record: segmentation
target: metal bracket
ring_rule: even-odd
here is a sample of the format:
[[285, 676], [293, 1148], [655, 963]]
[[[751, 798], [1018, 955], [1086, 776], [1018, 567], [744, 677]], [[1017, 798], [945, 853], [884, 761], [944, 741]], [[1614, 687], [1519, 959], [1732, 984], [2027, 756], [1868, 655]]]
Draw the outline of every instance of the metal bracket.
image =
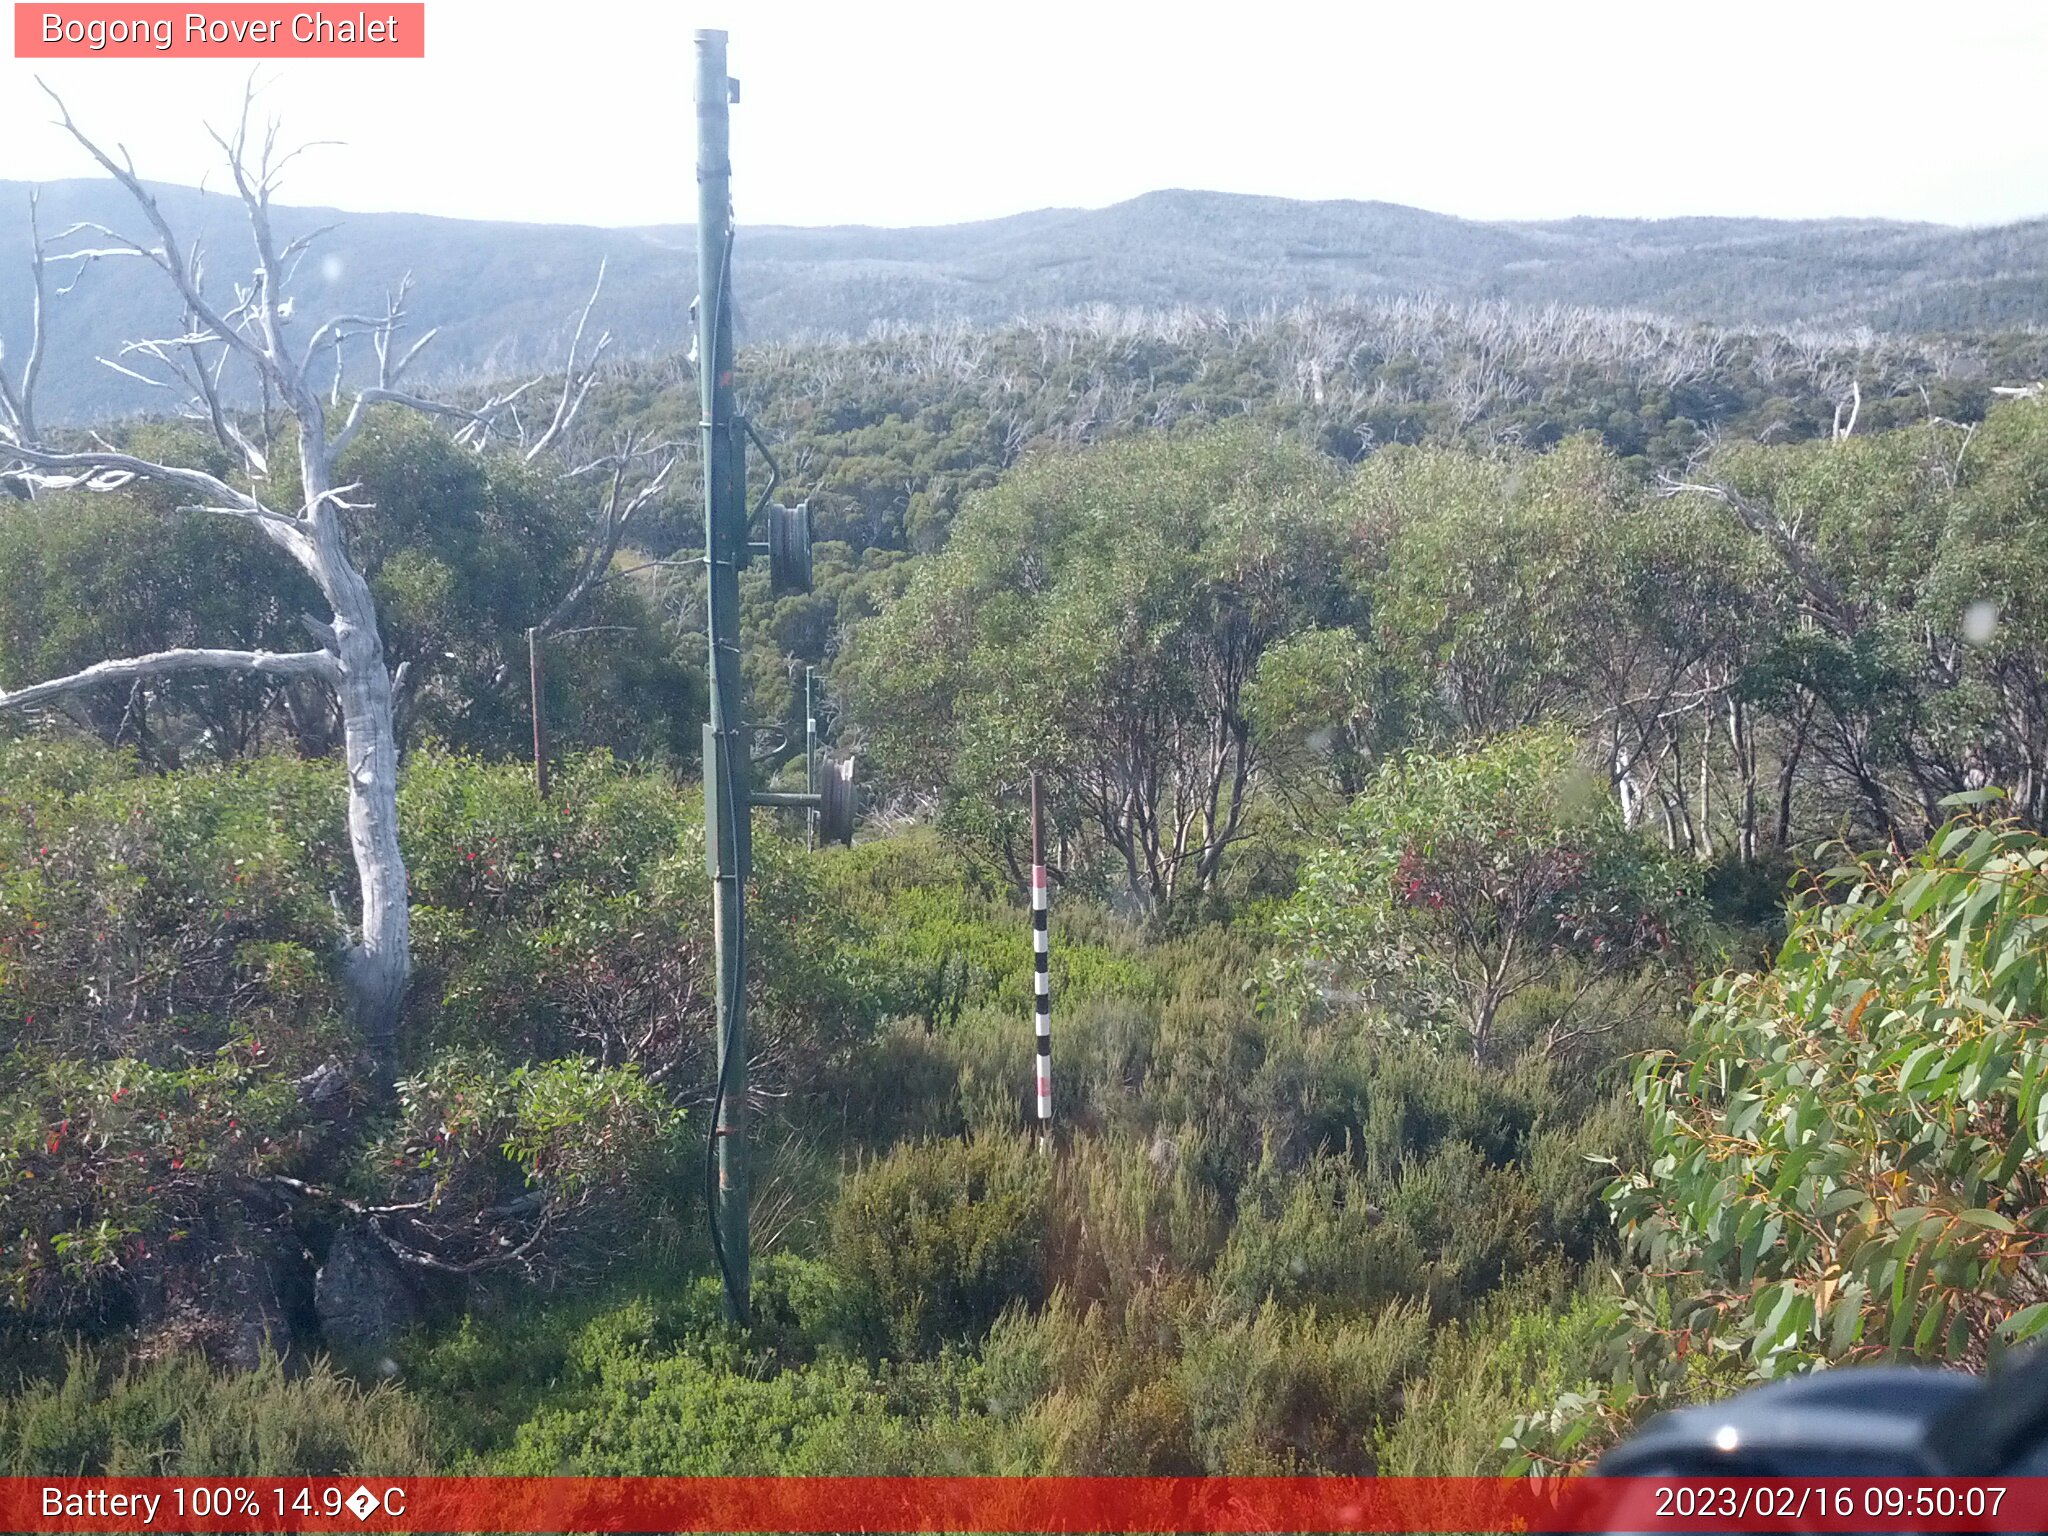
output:
[[768, 463], [770, 475], [749, 518], [749, 524], [759, 517], [768, 504], [780, 480], [779, 466], [767, 444], [754, 427], [750, 418], [742, 416], [739, 421], [747, 436]]
[[820, 788], [817, 792], [759, 791], [749, 797], [754, 806], [809, 810], [817, 816], [818, 835], [822, 841], [851, 845], [856, 814], [854, 759], [850, 757], [837, 762], [825, 764], [819, 775]]

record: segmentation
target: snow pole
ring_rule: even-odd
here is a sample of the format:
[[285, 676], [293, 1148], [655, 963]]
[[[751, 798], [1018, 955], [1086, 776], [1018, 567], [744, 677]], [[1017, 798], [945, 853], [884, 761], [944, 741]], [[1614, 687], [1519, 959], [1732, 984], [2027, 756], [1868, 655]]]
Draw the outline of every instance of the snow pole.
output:
[[1052, 1113], [1048, 889], [1043, 847], [1039, 775], [1034, 770], [1030, 780], [1031, 893], [1034, 982], [1036, 1114], [1043, 1147], [1050, 1144]]

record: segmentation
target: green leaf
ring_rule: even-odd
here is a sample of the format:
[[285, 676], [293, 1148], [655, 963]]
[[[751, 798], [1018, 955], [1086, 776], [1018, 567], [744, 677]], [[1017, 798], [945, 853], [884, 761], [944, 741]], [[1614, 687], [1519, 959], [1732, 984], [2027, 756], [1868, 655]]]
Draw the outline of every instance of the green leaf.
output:
[[2048, 1327], [2048, 1302], [2030, 1304], [2008, 1317], [2000, 1326], [2000, 1332], [2010, 1342], [2016, 1344], [2026, 1341]]
[[2009, 798], [2005, 790], [1997, 787], [1986, 787], [1957, 792], [1941, 798], [1937, 803], [1940, 808], [1957, 809], [2005, 801]]
[[1900, 1068], [1899, 1086], [1902, 1091], [1910, 1090], [1914, 1085], [1917, 1075], [1924, 1064], [1939, 1057], [1946, 1049], [1945, 1042], [1934, 1042], [1921, 1045], [1909, 1052]]
[[1822, 1201], [1822, 1215], [1832, 1216], [1855, 1207], [1869, 1205], [1869, 1197], [1863, 1190], [1856, 1188], [1846, 1188], [1833, 1191]]
[[1916, 1352], [1925, 1353], [1940, 1329], [1946, 1315], [1946, 1302], [1938, 1298], [1926, 1312], [1914, 1334], [1913, 1345]]
[[1973, 1225], [2001, 1232], [2012, 1232], [2017, 1230], [2015, 1223], [2006, 1217], [1992, 1210], [1979, 1208], [1961, 1211], [1958, 1215], [1959, 1220]]
[[1861, 1335], [1863, 1316], [1863, 1305], [1867, 1292], [1861, 1282], [1852, 1282], [1842, 1288], [1830, 1309], [1831, 1323], [1829, 1350], [1831, 1356], [1838, 1357], [1847, 1351]]

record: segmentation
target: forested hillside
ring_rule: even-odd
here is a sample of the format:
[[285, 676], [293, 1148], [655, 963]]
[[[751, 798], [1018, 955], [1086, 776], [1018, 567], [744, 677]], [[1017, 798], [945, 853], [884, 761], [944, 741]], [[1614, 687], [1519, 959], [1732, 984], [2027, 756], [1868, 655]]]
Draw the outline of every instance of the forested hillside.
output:
[[[808, 496], [819, 540], [812, 591], [774, 594], [761, 560], [744, 577], [745, 665], [762, 782], [795, 780], [803, 666], [820, 669], [826, 745], [861, 761], [864, 814], [852, 848], [811, 849], [798, 813], [755, 813], [749, 998], [756, 1315], [726, 1322], [704, 1219], [715, 1009], [698, 746], [705, 701], [696, 380], [685, 358], [609, 359], [420, 405], [388, 368], [398, 316], [367, 327], [387, 380], [354, 402], [261, 328], [232, 329], [274, 390], [269, 407], [42, 433], [15, 407], [1, 436], [0, 883], [0, 1472], [1481, 1472], [1577, 1467], [1652, 1408], [1821, 1364], [1902, 1357], [1981, 1365], [2048, 1322], [2042, 1189], [2048, 839], [2048, 359], [2028, 329], [1932, 336], [1733, 329], [1584, 308], [1378, 297], [1231, 317], [1111, 309], [994, 327], [890, 325], [848, 340], [759, 340], [739, 356], [743, 406], [788, 500]], [[1057, 1130], [1034, 1135], [1025, 793], [1037, 775], [1049, 824]], [[1475, 232], [1499, 252], [1663, 237], [1570, 227]], [[366, 1008], [363, 958], [378, 930], [404, 936], [394, 1003]], [[1975, 281], [1967, 259], [1910, 268], [1927, 292]], [[1828, 230], [1873, 250], [1967, 236]], [[531, 765], [535, 694], [551, 734], [547, 788]], [[394, 873], [402, 925], [372, 900]]]
[[[735, 252], [742, 339], [769, 343], [822, 333], [861, 337], [874, 325], [999, 324], [1092, 306], [1199, 310], [1237, 319], [1303, 303], [1419, 297], [1539, 308], [1553, 304], [1639, 312], [1695, 323], [1847, 333], [1867, 329], [1909, 335], [2036, 326], [2048, 269], [2048, 224], [1979, 229], [1850, 220], [1779, 222], [1752, 219], [1596, 220], [1494, 225], [1386, 203], [1294, 201], [1192, 191], [1161, 191], [1101, 210], [1047, 209], [976, 224], [903, 229], [741, 227]], [[693, 258], [688, 226], [620, 230], [469, 222], [409, 215], [279, 207], [275, 215], [281, 240], [333, 225], [298, 282], [306, 302], [338, 311], [373, 312], [401, 273], [413, 273], [419, 326], [441, 328], [432, 364], [440, 377], [494, 377], [551, 363], [602, 261], [610, 264], [604, 318], [629, 354], [654, 357], [683, 347]], [[46, 391], [52, 413], [72, 421], [164, 407], [103, 365], [153, 317], [149, 274], [133, 260], [101, 260], [56, 320], [68, 343], [51, 355]], [[28, 186], [0, 180], [0, 339], [19, 356], [27, 320]], [[44, 234], [84, 223], [137, 233], [125, 199], [105, 182], [80, 179], [41, 188]], [[233, 196], [162, 185], [153, 189], [174, 224], [219, 253], [247, 244]], [[70, 248], [107, 247], [96, 234]]]

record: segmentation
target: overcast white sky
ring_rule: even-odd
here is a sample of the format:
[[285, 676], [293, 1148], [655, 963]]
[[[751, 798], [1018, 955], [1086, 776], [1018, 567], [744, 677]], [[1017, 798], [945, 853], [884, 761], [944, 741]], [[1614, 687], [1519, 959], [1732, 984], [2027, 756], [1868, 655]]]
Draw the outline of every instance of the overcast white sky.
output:
[[[1100, 206], [1162, 186], [1400, 202], [1467, 216], [1867, 215], [1985, 224], [2048, 213], [2048, 5], [2036, 0], [1752, 0], [1470, 3], [1436, 0], [1269, 0], [1228, 6], [1143, 0], [839, 0], [429, 0], [425, 61], [283, 61], [261, 67], [288, 138], [345, 140], [294, 164], [283, 200], [355, 209], [617, 225], [692, 218], [691, 33], [698, 26], [725, 26], [745, 97], [733, 120], [736, 211], [751, 223], [941, 224], [1049, 206]], [[89, 175], [83, 154], [49, 126], [35, 73], [63, 92], [86, 127], [127, 144], [147, 177], [197, 183], [215, 163], [200, 124], [232, 113], [248, 64], [172, 57], [140, 61], [0, 61], [0, 180]], [[329, 12], [376, 11], [375, 0], [329, 0]]]

